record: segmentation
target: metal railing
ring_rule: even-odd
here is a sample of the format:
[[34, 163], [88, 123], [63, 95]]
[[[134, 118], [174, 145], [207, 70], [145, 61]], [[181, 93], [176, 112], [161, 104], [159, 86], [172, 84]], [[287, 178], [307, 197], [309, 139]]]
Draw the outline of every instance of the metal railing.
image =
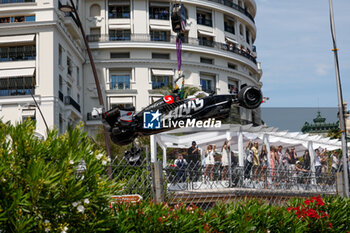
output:
[[210, 0], [208, 1], [214, 2], [227, 6], [236, 10], [242, 13], [248, 17], [248, 18], [252, 20], [253, 23], [255, 23], [253, 16], [245, 9], [235, 3], [232, 2], [232, 0], [231, 1], [229, 0]]
[[[76, 18], [72, 12], [64, 12], [65, 17], [71, 17], [78, 28], [80, 28], [79, 25], [79, 24]], [[58, 3], [58, 8], [60, 9], [63, 4], [62, 4], [60, 0]]]
[[113, 19], [124, 18], [130, 18], [130, 12], [109, 12], [109, 19]]
[[64, 103], [67, 105], [71, 105], [79, 112], [81, 112], [80, 105], [70, 96], [65, 96], [64, 99]]
[[234, 34], [235, 34], [235, 30], [234, 26], [229, 26], [225, 25], [224, 27], [224, 31]]
[[0, 53], [0, 62], [14, 61], [31, 60], [36, 60], [36, 51], [19, 51], [15, 52], [4, 52]]
[[197, 24], [206, 26], [211, 27], [212, 27], [212, 19], [202, 19], [197, 17]]
[[169, 13], [161, 14], [162, 13], [156, 14], [150, 13], [149, 18], [149, 19], [164, 20], [169, 20]]
[[59, 98], [63, 103], [64, 99], [64, 96], [62, 92], [60, 91], [58, 91]]
[[0, 4], [4, 4], [17, 3], [30, 3], [28, 2], [33, 3], [36, 1], [34, 0], [0, 0]]
[[235, 165], [223, 167], [218, 161], [211, 167], [201, 165], [199, 162], [195, 163], [192, 162], [181, 168], [174, 166], [175, 165], [164, 168], [169, 191], [192, 190], [207, 190], [233, 188], [254, 189], [265, 189], [285, 191], [285, 190], [292, 191], [318, 192], [320, 191], [332, 193], [336, 193], [336, 177], [334, 173], [325, 173], [317, 174], [308, 170], [298, 171], [295, 167], [282, 166], [272, 169], [265, 166], [260, 166], [246, 165], [242, 167]]
[[[230, 46], [224, 43], [210, 41], [201, 39], [185, 37], [183, 43], [186, 44], [193, 45], [210, 47], [214, 49], [221, 50], [234, 53], [245, 57], [250, 60], [256, 64], [257, 63], [255, 57], [245, 51], [233, 46]], [[130, 40], [127, 41], [136, 42], [160, 42], [171, 43], [175, 44], [176, 42], [176, 36], [167, 36], [160, 38], [164, 40], [156, 40], [149, 34], [130, 34]], [[105, 42], [114, 41], [110, 39], [110, 35], [106, 34], [107, 35], [101, 35], [97, 34], [99, 35], [88, 35], [86, 39], [90, 42]]]

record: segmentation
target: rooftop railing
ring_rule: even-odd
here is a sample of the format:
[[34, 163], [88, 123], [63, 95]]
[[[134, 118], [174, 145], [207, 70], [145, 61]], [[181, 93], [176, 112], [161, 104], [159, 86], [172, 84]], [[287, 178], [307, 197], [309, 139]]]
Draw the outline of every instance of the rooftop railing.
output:
[[227, 0], [210, 0], [208, 1], [214, 2], [227, 6], [236, 10], [242, 13], [248, 17], [248, 18], [252, 20], [253, 23], [255, 23], [254, 19], [250, 13], [245, 9], [238, 5], [232, 2], [232, 0], [231, 1]]
[[[234, 53], [247, 58], [256, 64], [257, 64], [256, 59], [249, 53], [234, 46], [230, 46], [224, 43], [216, 42], [194, 38], [190, 38], [186, 37], [183, 41], [184, 44], [209, 47], [217, 50], [221, 50]], [[176, 44], [176, 36], [169, 36], [164, 37], [164, 40], [156, 40], [149, 34], [130, 34], [130, 40], [125, 42], [148, 42], [153, 43], [158, 42], [171, 43]], [[88, 35], [86, 39], [90, 42], [106, 42], [115, 41], [114, 37], [111, 38], [111, 36], [107, 34], [105, 35]], [[119, 43], [125, 43], [122, 39]]]

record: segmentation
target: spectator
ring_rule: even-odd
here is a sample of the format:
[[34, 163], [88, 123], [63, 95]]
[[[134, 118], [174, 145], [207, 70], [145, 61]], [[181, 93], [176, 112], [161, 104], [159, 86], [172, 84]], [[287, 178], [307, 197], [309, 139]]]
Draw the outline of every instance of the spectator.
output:
[[297, 155], [295, 151], [295, 147], [293, 147], [295, 146], [291, 147], [290, 156], [290, 162], [289, 160], [290, 168], [291, 170], [295, 170], [295, 166], [297, 158]]
[[174, 165], [178, 168], [177, 177], [178, 182], [185, 182], [186, 180], [186, 171], [187, 163], [186, 159], [184, 159], [182, 154], [179, 153], [177, 156], [177, 158], [174, 163], [176, 164]]
[[225, 141], [222, 148], [222, 165], [223, 167], [222, 180], [226, 180], [228, 179], [227, 172], [229, 164], [229, 156], [231, 156], [230, 150], [230, 146], [231, 138], [227, 139], [229, 140], [225, 140]]
[[340, 161], [338, 158], [338, 151], [335, 150], [335, 152], [334, 150], [331, 156], [332, 162], [331, 170], [332, 168], [332, 174], [334, 178], [336, 174], [336, 172], [338, 172]]
[[314, 159], [315, 163], [316, 182], [319, 183], [320, 183], [320, 178], [322, 170], [321, 157], [319, 150], [320, 149], [316, 149], [315, 151], [315, 155], [316, 154]]
[[250, 179], [250, 173], [252, 168], [253, 162], [253, 153], [252, 149], [253, 145], [251, 141], [248, 141], [247, 146], [246, 144], [245, 151], [246, 157], [244, 165], [244, 178], [246, 179]]
[[[322, 151], [321, 156], [321, 160], [322, 172], [323, 178], [324, 176], [325, 178], [328, 173], [328, 159], [327, 150], [326, 148]], [[324, 181], [325, 183], [325, 180]]]
[[230, 43], [229, 48], [230, 51], [233, 51], [234, 45], [233, 47], [233, 43]]
[[268, 163], [267, 152], [266, 145], [263, 145], [259, 156], [260, 164], [260, 166], [261, 170], [260, 168], [261, 179], [264, 183], [265, 182], [266, 176], [267, 167]]
[[215, 144], [213, 145], [208, 145], [206, 151], [205, 150], [206, 158], [206, 168], [204, 173], [204, 177], [206, 180], [208, 171], [209, 170], [210, 181], [211, 180], [213, 180], [213, 170], [215, 162], [215, 158], [214, 157], [216, 145]]
[[274, 146], [270, 146], [270, 163], [271, 177], [273, 181], [274, 179], [276, 170], [275, 155], [275, 150], [276, 150]]
[[258, 174], [259, 168], [258, 170], [260, 163], [259, 159], [258, 142], [255, 141], [254, 143], [254, 147], [252, 147], [253, 155], [253, 179], [255, 182], [258, 178]]
[[310, 155], [308, 150], [305, 150], [303, 157], [303, 161], [304, 159], [302, 166], [302, 168], [308, 171], [310, 170], [311, 162], [311, 160]]
[[193, 181], [198, 181], [199, 177], [200, 159], [200, 152], [197, 145], [195, 141], [192, 141], [192, 145], [189, 149], [188, 147], [188, 154], [187, 158], [188, 162], [188, 166], [190, 173], [190, 180]]
[[281, 164], [282, 164], [283, 155], [282, 150], [283, 149], [282, 145], [279, 145], [278, 148], [278, 152], [277, 150], [278, 156], [278, 163]]
[[304, 170], [300, 161], [297, 161], [296, 164], [294, 173], [293, 177], [295, 181], [293, 182], [301, 183], [305, 183], [305, 179], [308, 172], [309, 171], [305, 169]]
[[290, 152], [288, 148], [287, 148], [284, 155], [283, 160], [286, 160], [286, 164], [289, 170], [290, 155]]
[[198, 21], [198, 24], [203, 24], [203, 23], [202, 20], [203, 22], [203, 18], [202, 14], [199, 14], [197, 21]]

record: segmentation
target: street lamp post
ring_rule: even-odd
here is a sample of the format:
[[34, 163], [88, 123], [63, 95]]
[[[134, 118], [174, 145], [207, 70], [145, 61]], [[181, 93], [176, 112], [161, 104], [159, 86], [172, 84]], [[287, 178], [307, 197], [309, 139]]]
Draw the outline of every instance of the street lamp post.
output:
[[[95, 84], [96, 85], [99, 102], [99, 104], [102, 108], [102, 112], [104, 112], [104, 103], [100, 85], [99, 81], [95, 64], [92, 55], [82, 24], [74, 3], [72, 0], [70, 0], [70, 5], [64, 5], [60, 6], [60, 10], [64, 12], [69, 12], [74, 13], [84, 41], [87, 51], [91, 66], [93, 73]], [[105, 146], [106, 152], [108, 157], [113, 161], [114, 157], [113, 159], [110, 148], [110, 143], [109, 134], [105, 126], [103, 124], [104, 130]], [[108, 174], [111, 179], [112, 173], [112, 168], [110, 165], [108, 168]]]
[[338, 53], [338, 49], [336, 44], [335, 27], [334, 21], [333, 4], [332, 0], [329, 0], [330, 14], [330, 22], [333, 44], [333, 48], [335, 63], [336, 74], [337, 90], [338, 95], [339, 115], [339, 120], [341, 132], [342, 152], [344, 179], [343, 177], [344, 185], [344, 191], [343, 195], [346, 197], [349, 197], [349, 188], [348, 165], [347, 147], [346, 136], [346, 130], [344, 112], [344, 105], [342, 91], [340, 76], [339, 68]]

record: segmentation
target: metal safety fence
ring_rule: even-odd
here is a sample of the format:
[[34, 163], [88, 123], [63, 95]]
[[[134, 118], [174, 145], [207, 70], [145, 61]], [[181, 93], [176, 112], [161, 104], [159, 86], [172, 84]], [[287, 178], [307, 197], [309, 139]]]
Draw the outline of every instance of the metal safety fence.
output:
[[258, 198], [274, 204], [282, 204], [287, 200], [294, 197], [308, 197], [318, 195], [336, 195], [337, 191], [337, 184], [336, 173], [325, 173], [317, 174], [309, 170], [305, 170], [298, 165], [280, 166], [270, 169], [265, 166], [254, 166], [250, 164], [243, 166], [222, 166], [220, 162], [210, 166], [204, 166], [199, 163], [194, 164], [190, 163], [183, 167], [171, 166], [164, 168], [164, 172], [166, 183], [166, 201], [173, 204], [180, 203], [194, 204], [200, 206], [212, 204], [218, 201], [226, 201], [233, 202], [247, 198]]
[[153, 192], [152, 187], [154, 186], [152, 183], [152, 168], [148, 154], [146, 149], [141, 157], [137, 159], [129, 157], [117, 157], [112, 163], [112, 178], [117, 182], [121, 182], [123, 189], [118, 193], [121, 195], [139, 194], [144, 200], [153, 200]]
[[120, 195], [133, 194], [139, 194], [145, 200], [165, 201], [170, 205], [175, 205], [180, 203], [188, 205], [195, 205], [204, 208], [208, 208], [218, 202], [235, 202], [253, 198], [257, 198], [270, 204], [282, 205], [291, 198], [300, 197], [309, 197], [319, 195], [337, 195], [337, 176], [338, 172], [334, 171], [317, 173], [304, 169], [298, 165], [278, 166], [275, 168], [268, 168], [265, 166], [255, 166], [251, 165], [239, 166], [236, 163], [231, 166], [224, 166], [220, 163], [216, 163], [212, 166], [205, 166], [199, 162], [195, 163], [191, 162], [182, 167], [179, 167], [171, 164], [164, 167], [162, 161], [151, 162], [147, 152], [137, 159], [125, 157], [116, 159], [113, 164], [113, 177], [116, 181], [124, 183]]

